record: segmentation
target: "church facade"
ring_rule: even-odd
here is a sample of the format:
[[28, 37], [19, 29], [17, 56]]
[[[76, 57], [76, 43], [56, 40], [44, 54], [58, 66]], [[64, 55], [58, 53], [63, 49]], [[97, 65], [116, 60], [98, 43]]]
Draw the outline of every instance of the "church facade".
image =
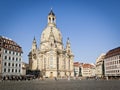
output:
[[56, 17], [52, 10], [51, 10], [49, 14], [48, 15], [48, 23], [46, 27], [42, 32], [40, 41], [40, 45], [41, 46], [37, 47], [35, 36], [32, 44], [31, 52], [30, 50], [28, 57], [29, 57], [29, 69], [32, 70], [39, 70], [41, 71], [43, 76], [46, 77], [51, 77], [49, 78], [55, 77], [59, 77], [74, 76], [73, 64], [74, 56], [72, 52], [69, 38], [68, 38], [66, 43], [66, 47], [64, 48], [63, 44], [62, 37], [60, 30], [56, 27]]

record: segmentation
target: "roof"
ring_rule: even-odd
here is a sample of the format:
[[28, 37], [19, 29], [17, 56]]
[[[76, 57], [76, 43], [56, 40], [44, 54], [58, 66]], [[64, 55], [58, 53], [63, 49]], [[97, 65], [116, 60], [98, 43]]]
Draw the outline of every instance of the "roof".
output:
[[115, 48], [113, 49], [108, 51], [105, 56], [105, 59], [113, 56], [120, 55], [120, 47]]
[[55, 15], [52, 10], [52, 8], [49, 14], [50, 15], [56, 16]]
[[79, 67], [80, 65], [80, 63], [78, 62], [74, 62], [74, 66]]
[[90, 64], [83, 64], [82, 67], [85, 68], [93, 68], [94, 66]]
[[12, 50], [19, 52], [22, 52], [22, 48], [14, 41], [13, 40], [3, 36], [0, 36], [0, 47], [7, 49]]
[[104, 60], [105, 54], [103, 53], [96, 59], [96, 63], [100, 62]]

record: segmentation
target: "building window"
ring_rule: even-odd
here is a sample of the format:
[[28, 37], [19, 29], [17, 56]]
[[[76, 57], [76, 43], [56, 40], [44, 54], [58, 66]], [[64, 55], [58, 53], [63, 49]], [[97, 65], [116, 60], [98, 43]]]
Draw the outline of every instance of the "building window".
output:
[[19, 64], [19, 67], [21, 67], [21, 64]]
[[11, 60], [11, 57], [9, 57], [9, 60]]
[[20, 74], [20, 70], [19, 68], [19, 72]]
[[10, 72], [10, 69], [8, 69], [8, 72]]
[[4, 65], [5, 66], [8, 64], [5, 62]]
[[14, 56], [14, 52], [13, 50], [13, 54]]
[[15, 71], [17, 74], [17, 69]]
[[16, 68], [18, 66], [16, 63]]
[[8, 45], [5, 45], [6, 48], [8, 48]]
[[9, 51], [9, 54], [11, 54], [11, 51]]
[[5, 53], [7, 53], [7, 50], [5, 50]]
[[0, 50], [1, 52], [1, 47]]
[[21, 61], [21, 58], [19, 58], [19, 61]]
[[13, 68], [14, 67], [14, 63], [12, 63]]
[[0, 56], [1, 58], [1, 53]]
[[10, 63], [8, 63], [8, 66], [10, 66]]
[[4, 68], [4, 72], [6, 72], [6, 68]]
[[14, 57], [12, 59], [14, 62]]
[[51, 55], [50, 60], [50, 66], [52, 69], [53, 65], [53, 57]]
[[7, 56], [6, 55], [4, 59], [7, 60]]
[[16, 58], [16, 62], [18, 59], [19, 58]]
[[14, 69], [12, 69], [12, 72], [14, 72]]
[[16, 52], [16, 55], [18, 55], [18, 52]]
[[21, 56], [21, 53], [18, 55]]
[[12, 47], [13, 46], [9, 45], [9, 48], [12, 49]]

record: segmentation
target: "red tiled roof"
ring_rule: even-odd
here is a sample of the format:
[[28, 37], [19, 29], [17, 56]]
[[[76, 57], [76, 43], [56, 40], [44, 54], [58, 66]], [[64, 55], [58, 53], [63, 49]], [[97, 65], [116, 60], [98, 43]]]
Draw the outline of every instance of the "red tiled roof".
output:
[[74, 62], [74, 66], [78, 66], [79, 68], [80, 64], [79, 62], [78, 62]]
[[90, 68], [95, 67], [93, 65], [89, 64], [83, 64], [82, 67], [85, 68]]

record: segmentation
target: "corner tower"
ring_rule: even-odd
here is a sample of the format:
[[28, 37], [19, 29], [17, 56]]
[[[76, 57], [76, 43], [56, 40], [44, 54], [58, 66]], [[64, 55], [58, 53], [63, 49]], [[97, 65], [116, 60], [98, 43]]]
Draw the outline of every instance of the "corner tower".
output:
[[37, 46], [35, 36], [32, 43], [32, 47], [30, 52], [28, 56], [29, 58], [29, 69], [32, 70], [37, 70], [37, 66], [38, 68], [37, 63]]

